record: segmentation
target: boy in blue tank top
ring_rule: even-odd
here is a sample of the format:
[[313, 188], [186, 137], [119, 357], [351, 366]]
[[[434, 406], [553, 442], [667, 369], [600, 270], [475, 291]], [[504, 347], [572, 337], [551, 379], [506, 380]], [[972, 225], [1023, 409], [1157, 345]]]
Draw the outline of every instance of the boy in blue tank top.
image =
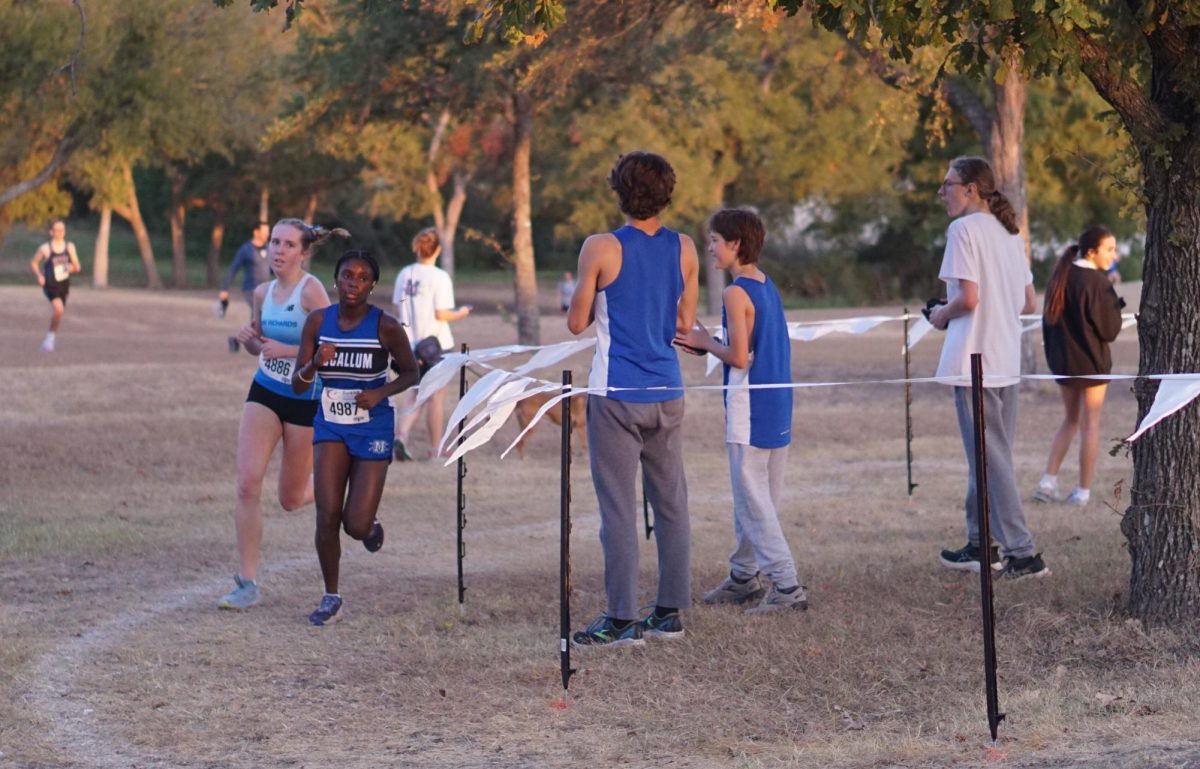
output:
[[[756, 213], [741, 209], [721, 209], [709, 221], [709, 254], [719, 268], [729, 271], [733, 281], [723, 292], [723, 343], [715, 339], [699, 324], [677, 340], [688, 348], [711, 353], [723, 362], [726, 412], [726, 442], [731, 479], [736, 547], [730, 558], [730, 576], [704, 596], [705, 604], [744, 603], [763, 598], [749, 613], [764, 613], [790, 608], [807, 609], [807, 595], [798, 580], [795, 564], [777, 517], [791, 434], [793, 390], [789, 387], [750, 389], [747, 385], [791, 384], [790, 342], [780, 297], [771, 279], [758, 267], [758, 257], [765, 238], [765, 228]], [[768, 592], [761, 583], [760, 574], [771, 583]]]
[[[673, 338], [693, 325], [698, 295], [698, 258], [692, 240], [661, 225], [658, 214], [669, 204], [676, 179], [667, 160], [652, 153], [634, 152], [622, 156], [607, 177], [627, 222], [617, 231], [590, 236], [580, 251], [577, 286], [568, 311], [568, 329], [577, 336], [595, 323], [597, 343], [588, 385], [608, 392], [588, 398], [587, 421], [590, 465], [601, 518], [600, 540], [604, 552], [607, 610], [587, 628], [573, 634], [575, 646], [619, 646], [644, 644], [643, 636], [678, 638], [684, 633], [678, 610], [690, 606], [690, 528], [680, 429], [684, 412], [682, 380]], [[659, 579], [654, 611], [639, 620], [636, 482], [639, 462], [643, 466], [647, 498], [655, 508]]]

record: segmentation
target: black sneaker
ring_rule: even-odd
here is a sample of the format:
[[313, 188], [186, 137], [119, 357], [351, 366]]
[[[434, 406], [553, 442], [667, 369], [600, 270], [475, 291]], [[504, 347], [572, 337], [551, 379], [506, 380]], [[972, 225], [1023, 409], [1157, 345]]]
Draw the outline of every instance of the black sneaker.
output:
[[572, 647], [608, 647], [613, 648], [625, 646], [641, 646], [645, 644], [641, 624], [637, 621], [632, 622], [626, 627], [618, 630], [607, 615], [601, 615], [585, 629], [574, 633], [572, 640]]
[[376, 552], [382, 548], [384, 541], [384, 531], [380, 522], [375, 520], [371, 530], [367, 536], [362, 540], [363, 545], [368, 552]]
[[653, 609], [646, 617], [636, 623], [640, 627], [642, 635], [646, 638], [653, 638], [674, 639], [683, 637], [684, 631], [679, 612], [675, 611], [670, 613], [663, 617], [656, 616]]
[[324, 594], [317, 609], [309, 615], [309, 620], [312, 625], [317, 626], [323, 626], [335, 623], [340, 619], [340, 614], [343, 604], [342, 599], [338, 596]]
[[394, 456], [395, 460], [401, 462], [410, 461], [414, 461], [413, 457], [408, 451], [403, 441], [399, 439], [394, 439]]
[[[969, 543], [964, 547], [957, 550], [942, 550], [939, 559], [940, 563], [947, 568], [969, 571], [979, 574], [980, 562], [980, 549], [978, 545]], [[991, 568], [997, 572], [1004, 567], [1000, 557], [998, 546], [992, 545], [991, 550]]]
[[1050, 569], [1044, 564], [1040, 553], [1022, 558], [1009, 556], [1005, 560], [1005, 564], [999, 576], [1002, 580], [1017, 581], [1030, 577], [1043, 578], [1051, 575]]

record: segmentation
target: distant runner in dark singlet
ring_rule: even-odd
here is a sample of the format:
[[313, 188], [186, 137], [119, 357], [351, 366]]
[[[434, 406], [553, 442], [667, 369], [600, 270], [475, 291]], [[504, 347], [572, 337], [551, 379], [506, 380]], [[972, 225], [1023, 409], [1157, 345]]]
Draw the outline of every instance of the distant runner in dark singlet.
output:
[[31, 266], [46, 297], [51, 303], [52, 313], [48, 332], [40, 347], [43, 352], [54, 352], [57, 332], [64, 314], [69, 291], [69, 275], [81, 272], [81, 267], [74, 244], [65, 240], [65, 222], [61, 219], [54, 219], [48, 229], [50, 240], [39, 247], [31, 261]]

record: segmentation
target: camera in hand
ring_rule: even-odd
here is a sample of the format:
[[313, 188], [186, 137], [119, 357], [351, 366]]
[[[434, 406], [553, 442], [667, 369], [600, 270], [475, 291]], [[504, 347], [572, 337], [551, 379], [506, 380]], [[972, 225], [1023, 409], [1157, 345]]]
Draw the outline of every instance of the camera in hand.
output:
[[944, 305], [948, 302], [944, 299], [934, 297], [928, 300], [925, 306], [921, 311], [926, 320], [929, 320], [932, 310], [941, 305]]

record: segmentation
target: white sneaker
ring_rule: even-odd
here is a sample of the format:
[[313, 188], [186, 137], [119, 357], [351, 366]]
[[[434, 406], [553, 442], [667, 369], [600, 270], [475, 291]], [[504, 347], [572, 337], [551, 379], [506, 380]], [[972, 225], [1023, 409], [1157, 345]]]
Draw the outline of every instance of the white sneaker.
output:
[[1090, 501], [1090, 491], [1082, 489], [1076, 488], [1065, 498], [1064, 503], [1068, 505], [1081, 507], [1087, 505]]
[[47, 336], [42, 343], [40, 347], [40, 351], [50, 353], [55, 352], [55, 339], [51, 336]]
[[1059, 502], [1062, 498], [1060, 493], [1056, 485], [1039, 483], [1033, 494], [1033, 500], [1037, 502], [1048, 503]]

